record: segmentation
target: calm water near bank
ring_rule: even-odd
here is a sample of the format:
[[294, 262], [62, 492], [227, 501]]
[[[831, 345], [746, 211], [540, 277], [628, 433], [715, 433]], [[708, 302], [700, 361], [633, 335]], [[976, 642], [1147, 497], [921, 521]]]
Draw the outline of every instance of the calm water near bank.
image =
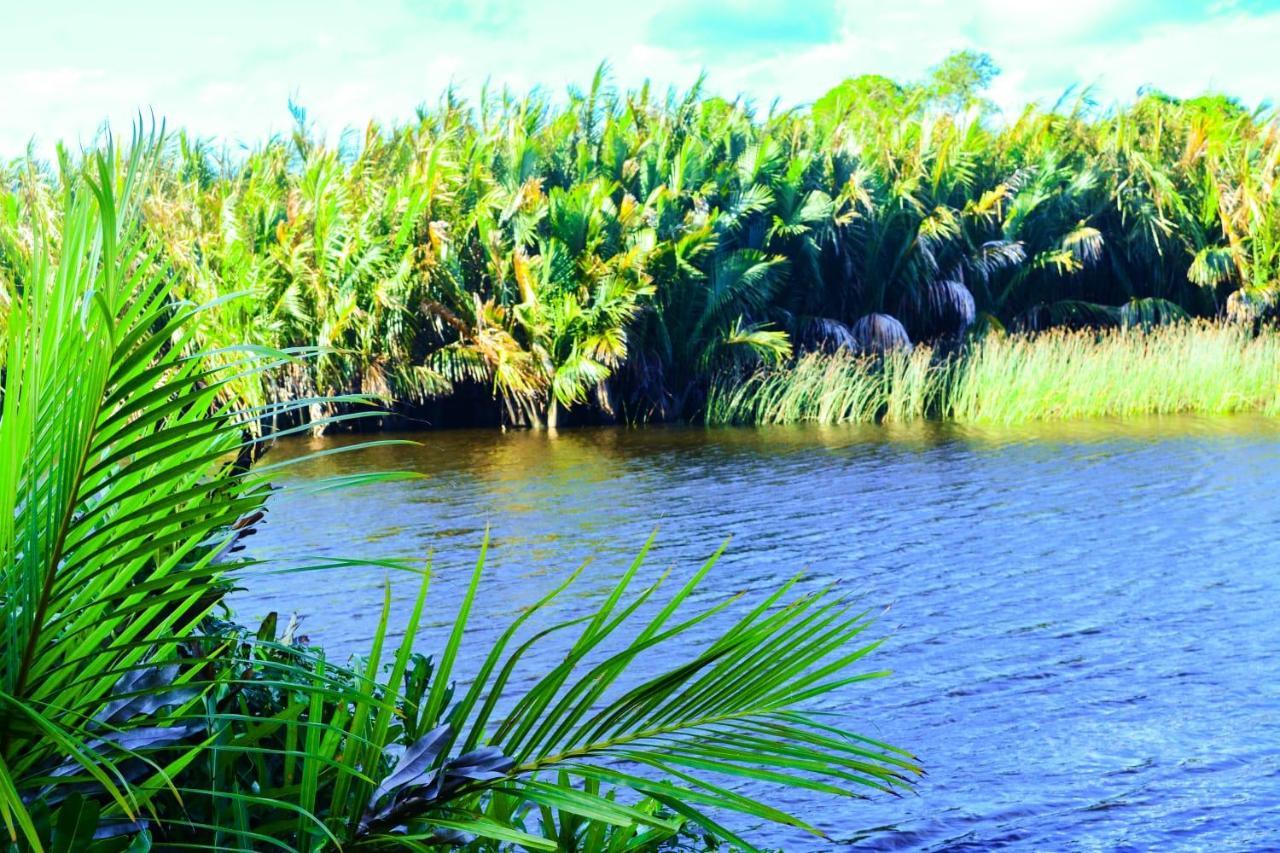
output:
[[[891, 678], [853, 688], [827, 704], [855, 730], [913, 750], [930, 771], [915, 795], [858, 802], [790, 793], [774, 801], [822, 825], [836, 841], [881, 849], [983, 849], [1010, 842], [1031, 849], [1280, 848], [1280, 421], [1236, 418], [1088, 423], [980, 430], [932, 424], [913, 428], [605, 429], [546, 433], [444, 432], [417, 434], [421, 447], [389, 447], [323, 457], [288, 470], [270, 504], [268, 521], [248, 543], [251, 556], [293, 564], [311, 557], [422, 557], [434, 553], [434, 577], [421, 651], [439, 649], [487, 526], [492, 530], [489, 570], [460, 672], [468, 672], [506, 621], [588, 557], [594, 563], [556, 615], [563, 618], [609, 587], [656, 526], [659, 534], [648, 567], [685, 577], [729, 535], [733, 543], [704, 588], [703, 604], [741, 590], [764, 591], [801, 569], [810, 585], [839, 581], [869, 607], [887, 608], [876, 629], [891, 638], [868, 662], [895, 671]], [[382, 603], [384, 570], [346, 569], [319, 574], [250, 574], [232, 601], [246, 624], [272, 609], [303, 614], [303, 631], [340, 659], [365, 649]], [[387, 469], [421, 471], [422, 480], [307, 494], [306, 483], [333, 474]], [[831, 849], [838, 844], [767, 828], [754, 837], [790, 851]], [[351, 443], [346, 439], [287, 441], [268, 461]], [[403, 577], [393, 584], [395, 612], [402, 621], [415, 585]]]

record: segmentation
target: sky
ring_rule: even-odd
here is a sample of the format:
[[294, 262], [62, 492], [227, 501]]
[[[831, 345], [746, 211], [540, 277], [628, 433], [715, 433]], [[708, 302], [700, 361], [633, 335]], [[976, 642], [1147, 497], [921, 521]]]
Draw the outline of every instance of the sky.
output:
[[585, 87], [602, 59], [610, 63], [614, 85], [628, 88], [648, 79], [660, 88], [686, 87], [705, 71], [708, 90], [729, 96], [744, 94], [761, 107], [805, 105], [848, 76], [874, 72], [903, 80], [918, 79], [951, 52], [966, 48], [988, 53], [1002, 70], [989, 95], [1001, 108], [1014, 113], [1029, 101], [1053, 102], [1072, 85], [1087, 86], [1103, 106], [1129, 101], [1146, 85], [1183, 97], [1219, 90], [1253, 105], [1276, 100], [1280, 66], [1280, 0], [632, 0], [305, 0], [215, 0], [211, 2], [64, 0], [40, 3], [0, 0], [0, 160], [16, 156], [30, 144], [47, 153], [58, 139], [74, 147], [90, 143], [104, 121], [121, 130], [140, 112], [165, 118], [167, 124], [232, 145], [251, 144], [290, 127], [289, 99], [301, 104], [319, 129], [333, 137], [346, 127], [410, 119], [417, 104], [434, 103], [449, 84], [473, 97], [484, 83], [523, 92], [535, 86], [562, 93], [569, 84]]

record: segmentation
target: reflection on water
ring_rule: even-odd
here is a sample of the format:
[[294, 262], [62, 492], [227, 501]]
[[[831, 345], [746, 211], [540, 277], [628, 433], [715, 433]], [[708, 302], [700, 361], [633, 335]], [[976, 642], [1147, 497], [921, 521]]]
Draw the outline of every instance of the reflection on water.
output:
[[[708, 583], [705, 600], [740, 590], [763, 590], [803, 568], [811, 584], [839, 580], [870, 606], [890, 606], [878, 626], [893, 637], [876, 657], [895, 677], [836, 696], [830, 707], [848, 715], [851, 728], [912, 748], [931, 771], [916, 796], [844, 804], [793, 793], [778, 801], [824, 826], [836, 839], [878, 848], [981, 849], [1014, 842], [1035, 849], [1192, 846], [1245, 848], [1280, 847], [1280, 663], [1280, 525], [1275, 484], [1280, 482], [1280, 427], [1266, 419], [1178, 419], [979, 430], [951, 426], [730, 429], [673, 428], [574, 430], [557, 434], [468, 431], [421, 434], [421, 447], [386, 447], [310, 460], [280, 476], [283, 485], [367, 470], [418, 470], [424, 479], [306, 495], [286, 490], [273, 497], [267, 525], [249, 542], [251, 555], [287, 564], [315, 557], [433, 557], [435, 577], [422, 650], [438, 649], [487, 525], [493, 530], [489, 573], [473, 619], [472, 654], [521, 607], [540, 597], [583, 559], [594, 559], [576, 594], [595, 594], [610, 586], [655, 526], [659, 532], [650, 568], [687, 576], [727, 536], [734, 541]], [[304, 613], [306, 632], [338, 656], [364, 650], [382, 601], [383, 570], [349, 569], [320, 575], [249, 575], [234, 604], [247, 622], [271, 609]], [[351, 442], [329, 439], [285, 443], [272, 452], [271, 462]], [[773, 831], [766, 840], [788, 850], [830, 849], [828, 842]], [[407, 580], [394, 586], [395, 615], [402, 620], [414, 590]]]

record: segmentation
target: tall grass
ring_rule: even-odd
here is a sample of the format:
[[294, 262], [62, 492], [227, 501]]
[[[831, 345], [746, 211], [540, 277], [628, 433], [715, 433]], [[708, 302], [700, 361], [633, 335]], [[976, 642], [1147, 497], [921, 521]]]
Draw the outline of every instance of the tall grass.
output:
[[1026, 421], [1187, 413], [1214, 415], [1247, 412], [1280, 415], [1280, 333], [1269, 327], [1257, 334], [1237, 324], [1197, 321], [1146, 329], [1134, 327], [1105, 330], [1055, 330], [1037, 335], [987, 336], [960, 354], [943, 358], [925, 346], [872, 358], [847, 353], [809, 354], [790, 367], [758, 372], [741, 379], [726, 375], [712, 384], [707, 411], [708, 423], [784, 424], [801, 422], [840, 423], [903, 422], [927, 418], [970, 423], [1018, 423]]
[[944, 373], [931, 364], [933, 351], [923, 346], [909, 353], [899, 349], [878, 357], [862, 357], [843, 351], [836, 354], [809, 353], [790, 366], [755, 372], [741, 379], [730, 376], [714, 381], [708, 395], [707, 422], [715, 424], [735, 423], [780, 424], [801, 422], [836, 423], [873, 423], [881, 420], [903, 422], [927, 417], [945, 379]]
[[1188, 413], [1217, 415], [1241, 412], [1280, 414], [1280, 334], [1271, 328], [1256, 336], [1241, 326], [1197, 321], [1150, 330], [1119, 329], [1101, 333], [1054, 331], [1035, 337], [989, 338], [972, 350], [950, 377], [943, 411], [952, 421], [1013, 423], [1031, 420]]

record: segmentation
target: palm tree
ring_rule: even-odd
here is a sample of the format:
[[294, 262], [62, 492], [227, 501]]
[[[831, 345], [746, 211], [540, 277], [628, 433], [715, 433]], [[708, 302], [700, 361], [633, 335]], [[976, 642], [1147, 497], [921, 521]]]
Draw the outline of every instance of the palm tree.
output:
[[653, 292], [643, 268], [646, 250], [652, 245], [652, 233], [644, 227], [634, 199], [624, 199], [621, 211], [612, 201], [613, 187], [599, 178], [589, 184], [580, 184], [567, 191], [555, 187], [547, 199], [546, 234], [537, 237], [538, 254], [528, 257], [518, 248], [513, 267], [522, 298], [515, 312], [522, 332], [547, 376], [546, 426], [556, 428], [558, 406], [568, 407], [584, 401], [590, 388], [603, 388], [613, 371], [627, 356], [627, 326], [636, 313], [640, 300]]

